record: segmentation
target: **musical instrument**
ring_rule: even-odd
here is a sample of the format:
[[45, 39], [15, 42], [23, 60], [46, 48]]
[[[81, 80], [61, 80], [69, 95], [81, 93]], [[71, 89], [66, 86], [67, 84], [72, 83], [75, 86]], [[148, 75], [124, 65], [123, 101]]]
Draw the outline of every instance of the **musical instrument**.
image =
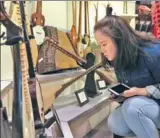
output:
[[[34, 123], [32, 108], [31, 102], [30, 95], [28, 91], [28, 85], [25, 79], [25, 75], [23, 75], [22, 70], [20, 54], [20, 50], [19, 45], [18, 43], [17, 45], [13, 46], [13, 53], [14, 71], [14, 80], [13, 103], [12, 123], [12, 138], [35, 138], [35, 134]], [[3, 22], [7, 29], [9, 28], [8, 25], [9, 25], [8, 22], [10, 22], [10, 25], [16, 26], [17, 29], [18, 27], [18, 30], [14, 29], [15, 31], [16, 32], [11, 32], [11, 34], [15, 34], [19, 35], [22, 31], [20, 27], [13, 23], [9, 18], [6, 12], [5, 13], [4, 2], [1, 1], [0, 4], [0, 11], [4, 18]], [[17, 32], [20, 31], [19, 33]], [[6, 25], [5, 23], [6, 21]], [[9, 26], [11, 27], [13, 26]]]
[[[79, 62], [82, 64], [81, 68], [82, 66], [83, 68], [83, 64], [86, 64], [86, 60], [85, 60], [82, 58], [74, 54], [63, 48], [62, 47], [59, 43], [59, 42], [52, 38], [46, 38], [45, 42], [46, 41], [50, 41], [48, 42], [52, 44], [51, 45], [61, 52], [67, 55], [67, 56], [72, 58], [78, 62]], [[105, 80], [106, 84], [110, 84], [114, 81], [110, 78], [106, 76], [108, 75], [105, 75], [106, 72], [98, 70], [95, 70], [95, 71], [100, 77], [100, 78]]]
[[90, 43], [91, 45], [90, 40], [90, 36], [89, 21], [89, 14], [88, 5], [88, 1], [84, 1], [84, 9], [85, 13], [84, 16], [85, 14], [84, 20], [85, 18], [84, 23], [85, 21], [84, 25], [85, 24], [84, 32], [85, 32], [83, 36], [82, 41], [84, 49], [84, 57], [86, 57], [87, 53], [91, 52], [91, 48]]
[[31, 17], [33, 26], [40, 25], [40, 26], [44, 26], [45, 22], [45, 18], [43, 14], [42, 16], [42, 1], [38, 0], [40, 1], [37, 1], [37, 5], [36, 12], [32, 14], [32, 16]]
[[[102, 63], [99, 63], [95, 65], [90, 68], [83, 73], [76, 77], [72, 79], [66, 83], [62, 85], [57, 85], [51, 89], [49, 90], [47, 94], [45, 93], [43, 93], [44, 103], [44, 111], [46, 111], [51, 108], [52, 104], [53, 104], [55, 99], [69, 86], [81, 78], [85, 75], [91, 72], [101, 66]], [[47, 87], [46, 90], [44, 91], [47, 91]]]
[[95, 9], [96, 13], [95, 18], [95, 25], [97, 23], [98, 19], [98, 7], [99, 1], [97, 1], [97, 5], [94, 4]]
[[72, 0], [72, 9], [73, 23], [71, 29], [70, 33], [71, 31], [71, 38], [73, 45], [76, 49], [77, 51], [77, 37], [76, 24], [76, 1]]
[[45, 33], [43, 28], [45, 24], [45, 18], [43, 14], [42, 16], [42, 1], [37, 1], [37, 3], [36, 12], [32, 14], [31, 19], [31, 20], [33, 27], [33, 31], [37, 45], [39, 45], [43, 44], [44, 41], [43, 41], [45, 38]]
[[82, 1], [79, 1], [79, 20], [78, 33], [78, 38], [77, 42], [78, 40], [77, 44], [77, 48], [78, 54], [80, 57], [84, 57], [84, 44], [82, 44]]
[[[43, 101], [40, 89], [39, 91], [35, 88], [38, 88], [36, 83], [36, 78], [35, 74], [34, 69], [32, 58], [32, 55], [30, 47], [30, 42], [27, 34], [26, 21], [26, 16], [24, 8], [23, 2], [19, 2], [19, 6], [21, 15], [21, 19], [20, 16], [19, 18], [23, 22], [21, 23], [19, 22], [20, 26], [22, 24], [24, 39], [25, 43], [22, 44], [20, 48], [21, 59], [21, 63], [27, 63], [28, 60], [28, 67], [27, 64], [24, 64], [24, 69], [21, 71], [25, 71], [23, 72], [27, 74], [23, 74], [26, 79], [26, 82], [28, 82], [29, 89], [29, 90], [31, 97], [34, 118], [35, 128], [42, 128], [42, 124], [44, 124], [44, 114]], [[19, 14], [18, 12], [17, 10], [17, 14]], [[28, 68], [28, 73], [27, 71]], [[28, 77], [29, 74], [29, 79]], [[17, 4], [16, 6], [18, 6]], [[26, 54], [25, 52], [26, 50]], [[27, 80], [28, 78], [28, 81]]]
[[[51, 45], [47, 42], [45, 42], [44, 41], [43, 46], [42, 45], [39, 49], [38, 61], [37, 66], [37, 71], [39, 74], [51, 72], [55, 70], [56, 70], [56, 64], [55, 57], [56, 49], [54, 47], [50, 46]], [[58, 42], [57, 32], [57, 28], [50, 26], [45, 26], [44, 29], [46, 36], [55, 38]]]

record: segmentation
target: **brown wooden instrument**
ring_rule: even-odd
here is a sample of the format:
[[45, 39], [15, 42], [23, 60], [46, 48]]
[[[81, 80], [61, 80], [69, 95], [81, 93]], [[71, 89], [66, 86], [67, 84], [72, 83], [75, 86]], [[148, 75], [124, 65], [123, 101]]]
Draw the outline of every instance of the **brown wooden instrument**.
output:
[[[74, 54], [63, 48], [62, 47], [59, 43], [59, 42], [52, 38], [46, 38], [46, 41], [49, 41], [53, 47], [54, 47], [61, 52], [67, 55], [67, 56], [72, 58], [78, 62], [83, 63], [87, 63], [85, 62], [87, 61], [82, 58]], [[95, 72], [100, 76], [100, 78], [105, 80], [106, 84], [110, 84], [114, 81], [109, 77], [107, 76], [105, 71], [96, 70]]]
[[40, 26], [44, 26], [45, 22], [45, 18], [43, 14], [42, 16], [42, 1], [38, 0], [37, 2], [37, 6], [35, 14], [34, 12], [31, 17], [33, 26], [40, 25]]
[[71, 38], [73, 45], [76, 49], [77, 51], [77, 37], [76, 24], [76, 1], [72, 0], [72, 12], [73, 16], [72, 14], [73, 18], [73, 23], [71, 29], [70, 33], [71, 31]]
[[46, 111], [51, 108], [52, 104], [53, 104], [55, 99], [69, 86], [81, 78], [85, 75], [91, 72], [101, 66], [102, 63], [98, 63], [100, 64], [97, 64], [93, 66], [80, 75], [72, 79], [66, 83], [62, 85], [57, 85], [51, 89], [47, 90], [48, 89], [44, 90], [49, 92], [46, 94], [47, 93], [43, 93], [44, 103], [44, 110]]

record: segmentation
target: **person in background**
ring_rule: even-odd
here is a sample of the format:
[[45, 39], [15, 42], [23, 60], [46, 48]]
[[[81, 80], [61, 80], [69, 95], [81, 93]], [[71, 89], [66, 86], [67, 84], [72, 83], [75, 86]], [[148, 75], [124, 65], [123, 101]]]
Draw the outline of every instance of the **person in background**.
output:
[[121, 136], [136, 136], [139, 138], [159, 138], [158, 130], [156, 129], [160, 128], [160, 65], [160, 42], [154, 37], [150, 35], [144, 34], [137, 32], [131, 28], [127, 22], [120, 17], [115, 15], [111, 15], [103, 18], [102, 20], [98, 21], [94, 28], [95, 36], [97, 42], [101, 50], [104, 64], [108, 64], [114, 68], [118, 81], [127, 85], [132, 88], [128, 90], [123, 92], [122, 96], [128, 98], [121, 104], [111, 113], [108, 119], [108, 126], [111, 131], [115, 134]]

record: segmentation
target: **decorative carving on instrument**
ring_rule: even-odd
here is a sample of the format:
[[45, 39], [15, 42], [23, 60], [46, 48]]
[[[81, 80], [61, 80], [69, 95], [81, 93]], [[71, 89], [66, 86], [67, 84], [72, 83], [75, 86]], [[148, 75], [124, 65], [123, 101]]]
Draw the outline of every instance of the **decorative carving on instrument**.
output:
[[[50, 72], [56, 70], [56, 66], [55, 57], [56, 49], [49, 44], [48, 42], [44, 42], [42, 46], [39, 49], [39, 54], [37, 68], [37, 72], [40, 74]], [[44, 27], [45, 35], [48, 37], [52, 37], [58, 41], [57, 30], [57, 28], [50, 26], [46, 26]]]
[[[83, 65], [86, 64], [86, 60], [85, 60], [82, 58], [70, 52], [63, 48], [62, 47], [59, 43], [59, 42], [52, 38], [46, 38], [46, 41], [50, 41], [48, 42], [52, 44], [49, 45], [51, 45], [57, 49], [58, 50], [70, 57], [77, 61], [77, 62], [81, 62], [79, 63]], [[106, 81], [106, 84], [111, 84], [112, 82], [112, 80], [108, 77], [105, 75], [106, 74], [101, 71], [97, 70], [95, 72], [103, 79]]]

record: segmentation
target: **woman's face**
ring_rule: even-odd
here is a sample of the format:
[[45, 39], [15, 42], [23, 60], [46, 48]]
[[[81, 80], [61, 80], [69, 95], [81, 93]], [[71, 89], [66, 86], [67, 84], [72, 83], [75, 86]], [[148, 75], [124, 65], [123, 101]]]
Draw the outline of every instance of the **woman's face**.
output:
[[104, 55], [109, 61], [113, 61], [116, 57], [117, 53], [117, 48], [115, 44], [111, 38], [105, 35], [99, 31], [96, 31], [95, 33], [95, 37], [97, 42], [100, 47], [101, 51]]

